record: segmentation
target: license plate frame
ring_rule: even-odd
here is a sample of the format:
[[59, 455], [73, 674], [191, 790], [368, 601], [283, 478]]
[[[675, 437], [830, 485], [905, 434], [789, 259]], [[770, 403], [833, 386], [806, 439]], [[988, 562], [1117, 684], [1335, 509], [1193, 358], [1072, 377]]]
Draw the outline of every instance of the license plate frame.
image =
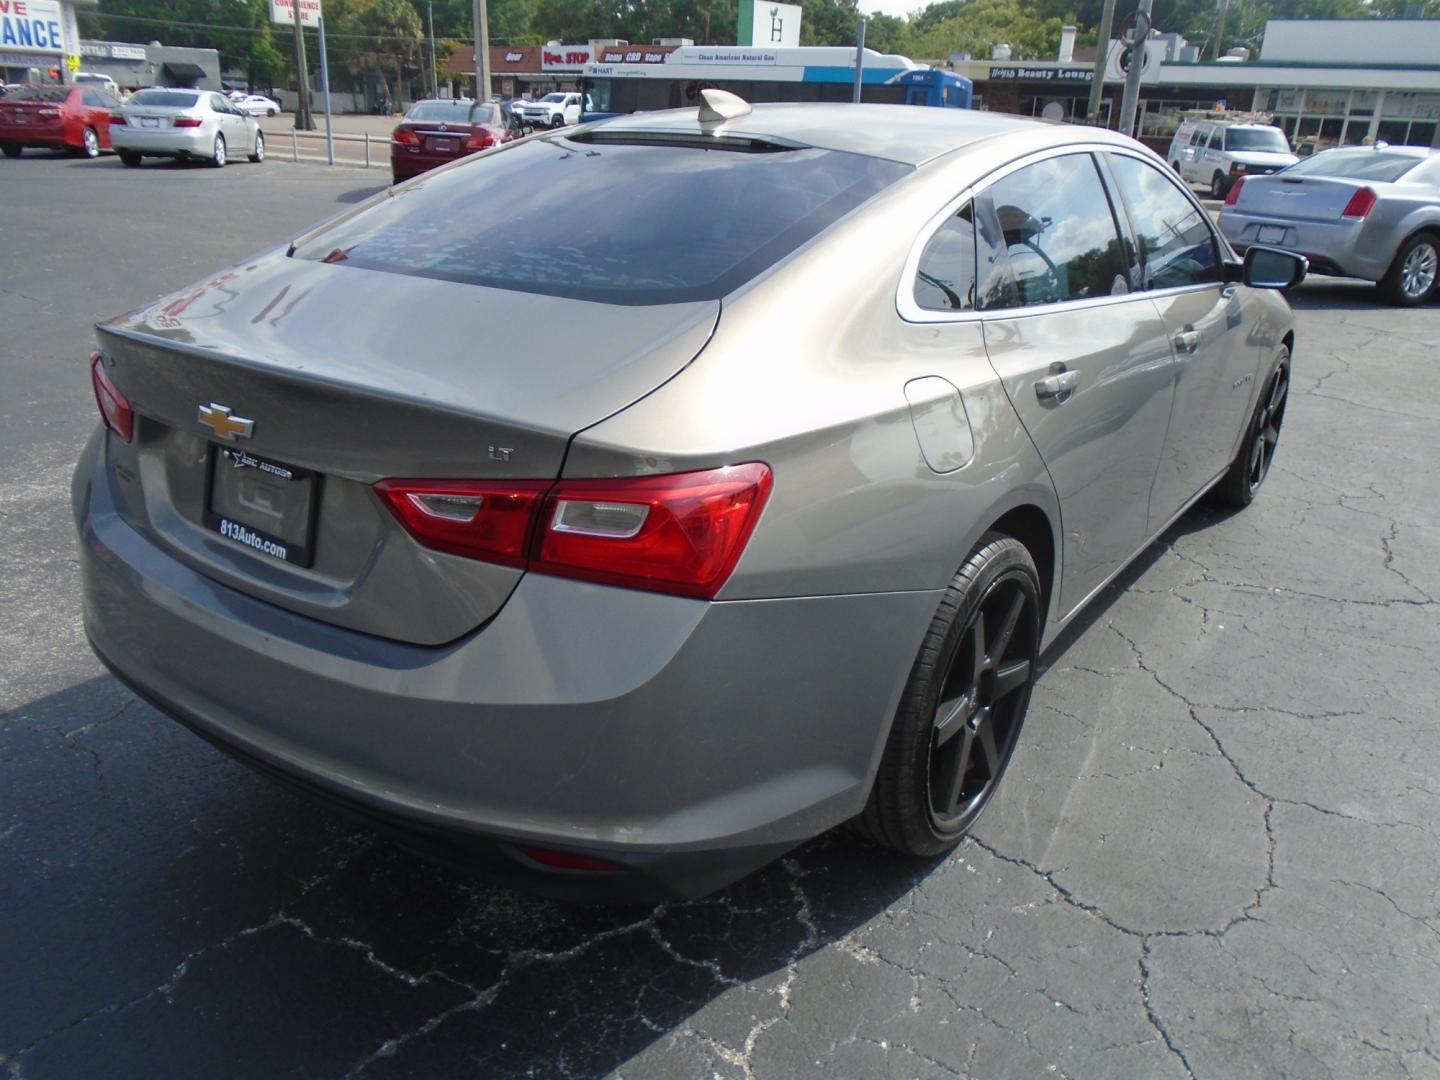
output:
[[427, 138], [426, 145], [427, 151], [435, 153], [456, 153], [459, 149], [459, 138]]
[[[203, 520], [208, 529], [258, 555], [277, 562], [308, 568], [314, 560], [314, 541], [319, 502], [320, 474], [245, 451], [212, 443], [208, 462]], [[265, 527], [274, 523], [259, 520], [264, 511], [245, 504], [245, 488], [253, 504], [278, 496], [272, 507], [279, 503], [282, 528]]]
[[1285, 226], [1279, 225], [1260, 225], [1257, 234], [1257, 243], [1279, 244], [1284, 242], [1287, 230]]
[[160, 123], [159, 118], [150, 118], [142, 117], [140, 120], [140, 126], [146, 128], [158, 128]]

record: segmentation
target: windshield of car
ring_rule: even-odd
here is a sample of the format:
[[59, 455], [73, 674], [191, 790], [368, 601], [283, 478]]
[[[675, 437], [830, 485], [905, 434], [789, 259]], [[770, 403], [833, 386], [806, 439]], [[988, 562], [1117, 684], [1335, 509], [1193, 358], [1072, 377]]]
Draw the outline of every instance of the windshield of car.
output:
[[76, 75], [74, 80], [76, 83], [95, 84], [106, 84], [111, 81], [105, 76], [81, 73]]
[[545, 102], [560, 102], [565, 100], [566, 95], [562, 93], [556, 92], [545, 95], [541, 100]]
[[190, 108], [195, 106], [197, 102], [197, 94], [165, 90], [143, 90], [134, 94], [126, 104], [144, 106], [178, 108]]
[[5, 95], [7, 102], [20, 101], [31, 101], [55, 103], [65, 102], [71, 88], [64, 86], [38, 86], [36, 87], [23, 87], [11, 90]]
[[1291, 151], [1286, 136], [1277, 128], [1231, 128], [1225, 134], [1225, 149], [1229, 151], [1267, 152], [1287, 154]]
[[687, 145], [584, 144], [556, 137], [524, 142], [466, 166], [441, 172], [316, 236], [294, 251], [295, 257], [410, 276], [619, 304], [661, 304], [721, 298], [775, 263], [912, 169], [905, 165], [861, 155], [809, 148], [754, 153]]
[[1310, 175], [1381, 182], [1394, 182], [1425, 161], [1423, 157], [1364, 149], [1352, 150], [1329, 150], [1305, 159], [1285, 170], [1286, 175]]
[[428, 101], [415, 104], [406, 114], [405, 119], [410, 120], [439, 121], [462, 123], [467, 121], [473, 101]]

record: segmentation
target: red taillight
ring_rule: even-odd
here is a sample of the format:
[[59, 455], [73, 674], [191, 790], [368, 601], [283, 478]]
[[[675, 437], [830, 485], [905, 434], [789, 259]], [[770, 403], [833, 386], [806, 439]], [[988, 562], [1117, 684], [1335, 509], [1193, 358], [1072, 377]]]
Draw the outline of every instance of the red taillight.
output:
[[93, 390], [104, 422], [109, 429], [127, 443], [133, 439], [134, 413], [129, 401], [114, 385], [104, 371], [104, 359], [98, 352], [92, 355], [91, 365]]
[[733, 570], [757, 522], [772, 485], [772, 471], [762, 463], [751, 463], [692, 473], [602, 480], [498, 481], [489, 484], [467, 481], [385, 480], [375, 487], [409, 532], [422, 544], [447, 552], [564, 577], [701, 598], [713, 598]]
[[485, 149], [495, 144], [495, 137], [493, 133], [483, 128], [472, 132], [467, 141], [467, 150], [476, 151]]
[[1370, 187], [1362, 187], [1353, 194], [1341, 214], [1342, 218], [1363, 220], [1373, 208], [1378, 200], [1376, 193]]
[[122, 126], [126, 125], [126, 121], [124, 115], [111, 113], [109, 117], [109, 124], [112, 126]]
[[409, 129], [403, 128], [396, 128], [393, 134], [393, 141], [398, 144], [408, 146], [419, 146], [419, 139], [415, 132]]
[[547, 498], [532, 568], [541, 572], [599, 582], [711, 599], [730, 575], [759, 516], [773, 481], [768, 467], [758, 462], [701, 472], [625, 479], [560, 481]]
[[193, 128], [201, 126], [202, 120], [198, 118], [183, 118], [178, 118], [173, 121], [173, 127], [178, 128]]
[[1224, 201], [1224, 206], [1234, 206], [1237, 201], [1246, 180], [1243, 177], [1236, 180], [1230, 189]]
[[408, 531], [425, 546], [454, 554], [515, 567], [524, 567], [531, 525], [550, 481], [503, 481], [487, 484], [473, 481], [396, 479], [381, 481], [375, 487]]
[[517, 849], [527, 857], [546, 866], [561, 869], [606, 872], [618, 871], [624, 869], [620, 865], [601, 858], [568, 852], [536, 847], [522, 847]]

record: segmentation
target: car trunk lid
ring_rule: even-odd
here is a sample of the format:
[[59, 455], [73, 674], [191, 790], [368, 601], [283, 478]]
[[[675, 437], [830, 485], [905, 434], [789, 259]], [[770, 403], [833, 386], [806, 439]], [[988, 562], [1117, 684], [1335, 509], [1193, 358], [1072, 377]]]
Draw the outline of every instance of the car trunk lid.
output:
[[1358, 180], [1277, 174], [1272, 177], [1248, 179], [1235, 201], [1235, 209], [1243, 213], [1276, 218], [1333, 221], [1339, 220], [1357, 191], [1373, 184]]
[[643, 396], [685, 366], [705, 346], [719, 313], [716, 302], [626, 307], [429, 280], [285, 257], [277, 252], [98, 328], [108, 374], [139, 416], [132, 444], [111, 439], [111, 480], [128, 521], [192, 567], [229, 586], [315, 618], [381, 636], [425, 644], [444, 644], [479, 626], [502, 606], [522, 571], [420, 547], [385, 508], [372, 486], [383, 478], [550, 480], [558, 475], [571, 436]]

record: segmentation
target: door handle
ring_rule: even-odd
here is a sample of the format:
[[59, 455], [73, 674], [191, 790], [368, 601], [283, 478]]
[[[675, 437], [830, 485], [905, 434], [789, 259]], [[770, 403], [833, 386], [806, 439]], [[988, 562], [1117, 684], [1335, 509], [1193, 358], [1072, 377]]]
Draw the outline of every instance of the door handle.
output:
[[1045, 376], [1037, 380], [1034, 385], [1037, 396], [1042, 399], [1055, 398], [1061, 398], [1073, 391], [1078, 382], [1078, 372], [1073, 370], [1066, 370]]
[[1184, 354], [1192, 354], [1197, 351], [1200, 337], [1199, 330], [1188, 329], [1175, 334], [1172, 340], [1177, 353]]

